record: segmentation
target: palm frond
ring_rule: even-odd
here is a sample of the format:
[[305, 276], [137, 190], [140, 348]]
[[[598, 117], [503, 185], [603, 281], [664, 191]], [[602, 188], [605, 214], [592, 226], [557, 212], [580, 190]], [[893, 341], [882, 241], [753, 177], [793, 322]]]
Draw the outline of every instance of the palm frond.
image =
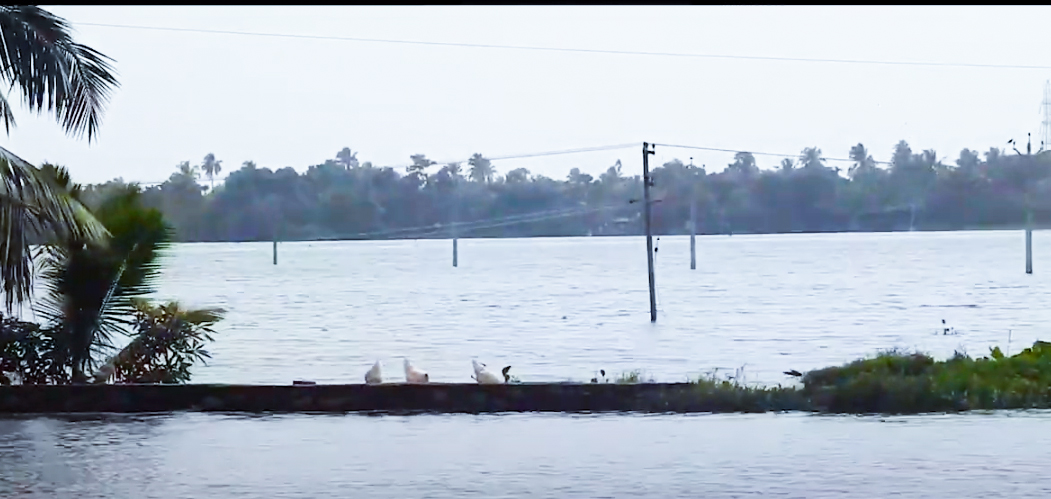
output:
[[103, 225], [79, 202], [72, 198], [68, 191], [58, 185], [52, 177], [31, 165], [4, 148], [0, 147], [0, 279], [7, 309], [10, 313], [15, 305], [26, 301], [31, 297], [32, 257], [28, 236], [32, 233], [103, 244], [108, 233]]
[[6, 97], [2, 94], [0, 94], [0, 118], [3, 122], [5, 132], [9, 134], [11, 129], [16, 125], [13, 110]]
[[138, 186], [128, 186], [123, 192], [119, 192], [104, 201], [96, 212], [97, 219], [106, 226], [110, 234], [107, 247], [102, 247], [73, 238], [46, 251], [41, 266], [41, 276], [47, 295], [38, 308], [39, 314], [60, 332], [56, 339], [74, 371], [86, 372], [93, 368], [96, 356], [110, 354], [115, 335], [128, 335], [137, 309], [131, 299], [154, 292], [154, 281], [160, 274], [159, 254], [171, 242], [172, 230], [159, 211], [142, 206]]
[[97, 133], [103, 111], [111, 90], [119, 85], [109, 58], [89, 47], [73, 42], [70, 25], [63, 19], [36, 6], [0, 6], [0, 77], [19, 89], [24, 101], [32, 111], [53, 113], [66, 132], [79, 136], [87, 132], [89, 143]]

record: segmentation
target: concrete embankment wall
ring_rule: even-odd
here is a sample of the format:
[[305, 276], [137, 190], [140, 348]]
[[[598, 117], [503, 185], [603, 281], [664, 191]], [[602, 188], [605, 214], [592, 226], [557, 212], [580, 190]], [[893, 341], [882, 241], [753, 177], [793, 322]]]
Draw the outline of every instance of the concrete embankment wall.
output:
[[272, 386], [262, 385], [102, 385], [50, 386], [28, 385], [0, 386], [0, 414], [104, 412], [126, 413], [182, 411], [263, 412], [421, 412], [444, 413], [522, 412], [756, 412], [804, 409], [802, 401], [790, 396], [754, 398], [738, 393], [712, 393], [689, 383], [596, 384], [570, 383], [538, 383], [495, 385], [430, 383], [425, 385], [389, 384], [370, 386], [361, 384], [345, 385]]

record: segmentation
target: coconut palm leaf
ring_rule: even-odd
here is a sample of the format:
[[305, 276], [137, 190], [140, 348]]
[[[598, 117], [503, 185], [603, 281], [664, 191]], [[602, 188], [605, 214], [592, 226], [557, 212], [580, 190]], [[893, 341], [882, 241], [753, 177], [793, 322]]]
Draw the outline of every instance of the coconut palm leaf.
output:
[[[87, 133], [89, 142], [97, 134], [102, 114], [111, 90], [119, 85], [109, 58], [91, 48], [74, 42], [71, 35], [71, 27], [65, 20], [36, 6], [0, 6], [0, 77], [8, 82], [12, 88], [18, 88], [24, 101], [32, 111], [52, 113], [67, 132], [78, 136]], [[0, 112], [0, 116], [8, 130], [14, 124], [11, 115]]]
[[41, 171], [5, 149], [0, 148], [0, 279], [8, 313], [19, 303], [25, 302], [31, 295], [32, 265], [31, 238], [35, 235], [52, 235], [62, 239], [72, 239], [97, 242], [104, 241], [107, 233], [105, 227], [94, 218], [83, 205], [71, 196], [69, 191], [57, 184], [55, 178]]
[[[20, 99], [31, 111], [52, 113], [68, 134], [81, 135], [87, 133], [89, 142], [96, 135], [103, 110], [112, 89], [118, 86], [109, 58], [90, 48], [72, 41], [70, 25], [64, 20], [36, 6], [0, 6], [0, 79], [12, 90], [17, 88]], [[101, 242], [106, 232], [79, 203], [70, 200], [69, 195], [54, 188], [38, 170], [5, 149], [0, 148], [0, 282], [8, 313], [31, 297], [32, 255], [29, 243], [33, 237], [73, 238]], [[12, 105], [6, 96], [0, 96], [0, 118], [8, 134], [15, 124]]]
[[71, 238], [63, 244], [50, 246], [42, 257], [41, 276], [47, 294], [37, 307], [40, 315], [56, 329], [56, 344], [75, 373], [84, 373], [93, 368], [95, 357], [112, 351], [112, 339], [119, 334], [128, 334], [136, 309], [131, 299], [152, 293], [161, 269], [158, 256], [172, 241], [172, 230], [158, 210], [142, 207], [139, 187], [131, 185], [103, 202], [96, 212], [97, 219], [108, 229], [110, 235], [107, 246], [94, 245], [82, 239]]

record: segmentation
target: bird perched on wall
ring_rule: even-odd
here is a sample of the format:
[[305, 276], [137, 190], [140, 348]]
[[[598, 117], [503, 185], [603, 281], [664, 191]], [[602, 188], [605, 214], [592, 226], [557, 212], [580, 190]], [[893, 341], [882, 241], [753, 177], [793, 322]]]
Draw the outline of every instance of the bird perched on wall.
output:
[[418, 369], [411, 365], [409, 359], [405, 358], [404, 360], [405, 378], [407, 383], [429, 383], [429, 375], [424, 371]]
[[505, 381], [502, 380], [494, 374], [485, 369], [485, 365], [477, 362], [478, 361], [472, 359], [472, 364], [475, 374], [473, 377], [479, 384], [501, 384]]
[[505, 366], [501, 371], [503, 376], [504, 376], [505, 383], [509, 383], [511, 378], [509, 374], [509, 370], [511, 369], [511, 366]]
[[382, 383], [381, 365], [380, 361], [377, 360], [375, 364], [369, 369], [365, 375], [365, 380], [366, 384], [373, 385]]

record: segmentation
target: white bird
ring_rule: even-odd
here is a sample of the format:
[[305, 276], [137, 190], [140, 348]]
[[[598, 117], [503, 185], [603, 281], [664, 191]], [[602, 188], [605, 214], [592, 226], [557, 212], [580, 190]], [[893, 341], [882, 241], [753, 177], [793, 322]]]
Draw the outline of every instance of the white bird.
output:
[[365, 375], [365, 380], [366, 384], [372, 385], [377, 384], [382, 384], [381, 361], [377, 361], [372, 367]]
[[503, 384], [504, 380], [485, 369], [485, 365], [479, 363], [475, 360], [472, 359], [472, 363], [475, 374], [474, 379], [480, 384]]
[[404, 360], [405, 378], [407, 383], [429, 383], [429, 375], [424, 371], [418, 369], [411, 365], [409, 359], [405, 358]]

